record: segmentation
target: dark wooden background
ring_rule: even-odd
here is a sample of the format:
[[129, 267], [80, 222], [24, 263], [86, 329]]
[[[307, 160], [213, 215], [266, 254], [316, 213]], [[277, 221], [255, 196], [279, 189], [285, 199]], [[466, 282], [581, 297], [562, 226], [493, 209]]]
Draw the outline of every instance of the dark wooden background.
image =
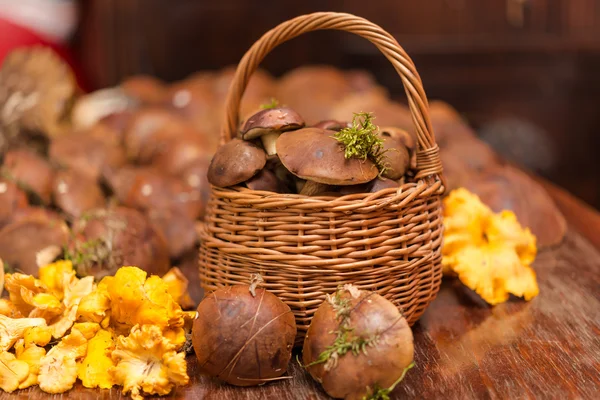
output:
[[[430, 98], [443, 99], [456, 107], [500, 153], [557, 183], [594, 206], [600, 209], [600, 163], [595, 153], [600, 147], [600, 112], [600, 0], [350, 0], [316, 1], [229, 0], [209, 1], [187, 0], [88, 0], [82, 2], [82, 25], [74, 43], [94, 88], [111, 85], [132, 74], [148, 73], [169, 81], [180, 79], [199, 69], [217, 69], [235, 63], [260, 35], [283, 20], [308, 12], [329, 10], [355, 13], [376, 22], [393, 34], [412, 56], [420, 72]], [[359, 38], [339, 32], [319, 32], [298, 39], [274, 51], [263, 65], [277, 77], [294, 67], [310, 63], [323, 63], [345, 68], [366, 68], [400, 100], [403, 96], [402, 86], [394, 71], [369, 43]]]

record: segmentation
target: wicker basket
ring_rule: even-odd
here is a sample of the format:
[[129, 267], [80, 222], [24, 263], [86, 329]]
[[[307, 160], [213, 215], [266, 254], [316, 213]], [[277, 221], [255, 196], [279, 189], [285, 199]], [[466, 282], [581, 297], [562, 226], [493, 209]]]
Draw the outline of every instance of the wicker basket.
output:
[[247, 284], [251, 273], [260, 273], [265, 281], [265, 287], [289, 305], [295, 314], [298, 327], [297, 345], [301, 343], [314, 313], [327, 294], [334, 292], [340, 284], [351, 283], [363, 289], [376, 291], [399, 306], [411, 325], [421, 316], [438, 291], [441, 279], [441, 246], [442, 222], [440, 198], [444, 189], [441, 176], [441, 163], [428, 116], [428, 103], [418, 74], [411, 60], [393, 37], [378, 26], [364, 19], [348, 14], [326, 12], [304, 15], [283, 23], [268, 32], [253, 45], [240, 61], [226, 101], [226, 119], [222, 133], [223, 143], [235, 136], [238, 128], [238, 112], [241, 98], [250, 77], [266, 54], [278, 45], [304, 33], [317, 30], [334, 29], [355, 33], [371, 41], [391, 62], [403, 81], [418, 138], [418, 169], [414, 181], [404, 184], [398, 189], [388, 189], [373, 193], [348, 195], [341, 197], [313, 197], [250, 190], [244, 187], [224, 188], [213, 187], [204, 222], [200, 228], [200, 277], [203, 288], [210, 291], [226, 285]]

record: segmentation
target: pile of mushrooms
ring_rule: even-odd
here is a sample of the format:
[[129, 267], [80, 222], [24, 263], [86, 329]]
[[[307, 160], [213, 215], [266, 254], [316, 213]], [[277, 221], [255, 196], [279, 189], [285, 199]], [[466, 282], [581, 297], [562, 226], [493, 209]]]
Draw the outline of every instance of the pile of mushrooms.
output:
[[334, 120], [325, 120], [307, 127], [302, 116], [291, 108], [272, 104], [252, 115], [242, 124], [237, 137], [219, 148], [213, 158], [208, 170], [208, 180], [212, 185], [222, 188], [243, 185], [250, 189], [281, 193], [296, 193], [307, 196], [338, 196], [348, 194], [371, 192], [398, 187], [412, 172], [416, 166], [416, 140], [409, 132], [395, 127], [378, 128], [372, 121], [375, 117], [369, 113], [355, 113], [351, 123]]

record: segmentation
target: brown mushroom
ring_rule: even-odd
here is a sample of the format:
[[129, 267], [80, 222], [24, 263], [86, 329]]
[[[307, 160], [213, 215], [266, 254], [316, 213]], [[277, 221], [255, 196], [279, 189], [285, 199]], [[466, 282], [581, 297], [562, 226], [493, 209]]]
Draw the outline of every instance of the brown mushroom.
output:
[[244, 140], [252, 140], [260, 137], [266, 152], [269, 156], [276, 154], [275, 142], [281, 133], [302, 128], [305, 124], [301, 116], [293, 110], [287, 107], [279, 107], [275, 108], [265, 109], [260, 111], [248, 118], [240, 132], [241, 136]]
[[203, 205], [198, 216], [201, 220], [204, 216], [205, 207], [208, 201], [210, 194], [210, 183], [208, 182], [207, 173], [210, 161], [205, 159], [198, 159], [187, 165], [186, 169], [182, 172], [181, 177], [183, 181], [186, 184], [200, 195], [201, 204]]
[[246, 185], [249, 189], [254, 190], [267, 191], [279, 193], [289, 193], [289, 191], [283, 182], [281, 182], [273, 172], [268, 169], [263, 168], [260, 172], [250, 179], [251, 180], [246, 181]]
[[206, 136], [199, 133], [190, 126], [182, 126], [177, 129], [170, 129], [166, 127], [159, 130], [148, 140], [139, 147], [137, 156], [135, 160], [140, 164], [149, 164], [162, 170], [168, 173], [177, 175], [186, 169], [187, 165], [198, 159], [209, 159], [216, 149], [213, 149]]
[[144, 104], [157, 104], [163, 101], [165, 96], [166, 88], [164, 84], [161, 81], [154, 77], [146, 75], [138, 75], [126, 79], [118, 86], [129, 96], [136, 99]]
[[156, 230], [162, 233], [166, 241], [170, 257], [176, 259], [180, 257], [187, 251], [193, 248], [197, 241], [196, 222], [179, 209], [173, 208], [163, 208], [159, 209], [153, 209], [148, 211], [148, 216]]
[[115, 273], [117, 269], [125, 265], [136, 266], [152, 274], [162, 275], [166, 273], [170, 266], [168, 250], [164, 236], [154, 228], [147, 216], [136, 210], [124, 207], [117, 207], [113, 209], [100, 209], [87, 212], [73, 224], [73, 240], [69, 243], [67, 251], [75, 261], [75, 267], [80, 275], [92, 275], [98, 278]]
[[169, 110], [180, 116], [196, 129], [201, 130], [217, 131], [218, 126], [215, 126], [216, 119], [215, 114], [216, 100], [212, 88], [211, 82], [204, 79], [197, 79], [193, 80], [184, 80], [171, 85], [167, 91], [164, 106]]
[[82, 129], [89, 128], [103, 118], [114, 113], [123, 112], [137, 107], [138, 103], [135, 99], [127, 95], [125, 91], [117, 87], [98, 90], [82, 96], [77, 99], [74, 106], [71, 118], [74, 129]]
[[378, 177], [375, 179], [367, 183], [359, 185], [345, 186], [340, 187], [339, 192], [343, 195], [362, 193], [374, 193], [384, 189], [395, 188], [399, 188], [399, 183], [391, 179]]
[[537, 243], [540, 248], [560, 244], [566, 232], [566, 222], [564, 217], [543, 187], [529, 176], [516, 168], [509, 165], [493, 167], [479, 174], [466, 181], [464, 186], [479, 196], [483, 202], [496, 212], [504, 210], [512, 210], [516, 215], [520, 223], [525, 227], [529, 227], [537, 239]]
[[188, 185], [183, 179], [170, 175], [159, 169], [151, 166], [146, 167], [126, 166], [115, 170], [106, 172], [105, 177], [118, 200], [123, 205], [144, 211], [165, 209], [176, 210], [191, 219], [195, 219], [200, 215], [204, 205], [200, 191]]
[[14, 142], [23, 131], [33, 131], [49, 137], [54, 137], [64, 132], [69, 128], [68, 117], [71, 111], [71, 107], [78, 90], [75, 78], [69, 66], [54, 51], [47, 47], [36, 46], [21, 48], [14, 50], [4, 59], [0, 73], [0, 131], [5, 135], [4, 144]]
[[114, 168], [119, 167], [125, 164], [126, 158], [124, 150], [113, 135], [100, 125], [96, 125], [88, 130], [81, 132], [76, 132], [57, 138], [51, 142], [49, 153], [50, 159], [60, 166], [76, 170], [95, 179], [101, 175], [103, 168], [109, 167]]
[[393, 126], [412, 131], [414, 127], [411, 115], [409, 109], [402, 104], [390, 100], [385, 94], [376, 91], [372, 91], [367, 93], [357, 93], [344, 97], [343, 100], [336, 102], [332, 109], [329, 117], [335, 119], [344, 120], [358, 110], [368, 110], [376, 117], [375, 122], [380, 126]]
[[429, 111], [430, 119], [435, 135], [436, 141], [440, 148], [443, 149], [452, 142], [476, 138], [476, 135], [455, 109], [447, 103], [438, 100], [429, 102]]
[[74, 170], [61, 170], [56, 173], [53, 184], [53, 198], [56, 205], [68, 215], [75, 218], [79, 217], [85, 212], [97, 208], [102, 208], [105, 204], [105, 199], [102, 190], [95, 180], [86, 175]]
[[344, 122], [336, 120], [323, 120], [325, 121], [321, 121], [313, 126], [313, 127], [322, 129], [327, 130], [335, 131], [338, 132], [345, 128], [349, 127], [351, 125], [347, 122]]
[[396, 180], [400, 178], [405, 174], [409, 167], [413, 169], [416, 168], [416, 139], [406, 131], [395, 127], [384, 127], [380, 129], [381, 135], [384, 140], [383, 147], [389, 168], [383, 174], [384, 177]]
[[[352, 89], [345, 76], [340, 70], [327, 66], [307, 66], [292, 70], [283, 76], [279, 81], [277, 99], [295, 110], [304, 117], [309, 125], [331, 117], [331, 109], [338, 101], [351, 93]], [[346, 113], [340, 120], [347, 117]]]
[[397, 188], [400, 186], [398, 182], [391, 179], [383, 179], [378, 177], [368, 185], [370, 186], [369, 191], [369, 192], [374, 193], [384, 189]]
[[[240, 115], [244, 117], [253, 113], [260, 108], [260, 106], [276, 95], [276, 84], [272, 76], [264, 70], [258, 69], [251, 76], [245, 90], [240, 106]], [[212, 82], [212, 89], [215, 94], [217, 103], [214, 112], [215, 116], [220, 117], [224, 112], [225, 99], [229, 90], [236, 68], [234, 67], [227, 67], [219, 72]], [[216, 117], [213, 127], [217, 128], [220, 123], [220, 119]]]
[[328, 185], [354, 185], [368, 182], [375, 178], [379, 173], [374, 163], [368, 159], [345, 158], [342, 146], [329, 132], [318, 128], [305, 128], [297, 131], [285, 133], [279, 137], [276, 144], [277, 152], [282, 163], [290, 172], [307, 182], [302, 189], [301, 194], [312, 195], [328, 190]]
[[31, 193], [41, 200], [46, 204], [50, 203], [52, 190], [52, 184], [54, 173], [53, 169], [47, 161], [32, 151], [25, 149], [16, 149], [6, 153], [4, 160], [4, 164], [2, 167], [2, 172], [5, 178], [13, 180], [26, 191]]
[[152, 140], [153, 135], [162, 130], [168, 130], [173, 131], [189, 129], [189, 124], [181, 117], [170, 111], [160, 108], [145, 108], [134, 113], [125, 129], [124, 136], [124, 143], [127, 154], [129, 158], [136, 159], [140, 153], [140, 149]]
[[17, 210], [28, 206], [28, 201], [26, 193], [18, 187], [16, 183], [8, 179], [4, 179], [0, 177], [0, 229], [10, 221], [13, 216], [13, 213]]
[[66, 245], [69, 237], [69, 230], [65, 222], [52, 216], [50, 214], [33, 212], [28, 216], [18, 218], [0, 230], [0, 258], [14, 270], [21, 271], [27, 274], [37, 275], [38, 271], [37, 258], [36, 260], [37, 253], [51, 246], [55, 246], [61, 248]]
[[266, 153], [258, 146], [250, 142], [236, 138], [227, 143], [219, 148], [211, 161], [208, 172], [208, 181], [213, 185], [219, 187], [224, 187], [233, 186], [248, 180], [258, 173], [265, 165], [267, 160]]

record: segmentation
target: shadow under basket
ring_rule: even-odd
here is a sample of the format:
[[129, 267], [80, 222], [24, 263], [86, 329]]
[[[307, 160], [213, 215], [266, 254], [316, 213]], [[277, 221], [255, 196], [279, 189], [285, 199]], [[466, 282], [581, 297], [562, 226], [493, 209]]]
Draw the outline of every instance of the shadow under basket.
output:
[[395, 188], [372, 193], [346, 195], [341, 197], [315, 197], [250, 190], [244, 187], [222, 188], [213, 187], [203, 223], [200, 227], [200, 281], [206, 293], [224, 286], [249, 283], [251, 274], [260, 273], [265, 281], [263, 286], [289, 305], [296, 318], [298, 329], [296, 345], [301, 345], [313, 315], [322, 302], [341, 285], [352, 284], [362, 289], [375, 291], [393, 302], [403, 313], [410, 325], [415, 323], [438, 292], [442, 275], [441, 263], [442, 223], [441, 196], [444, 192], [439, 155], [429, 120], [427, 100], [420, 79], [412, 62], [392, 36], [376, 25], [354, 15], [338, 13], [314, 13], [282, 23], [257, 41], [241, 60], [231, 85], [226, 105], [227, 110], [222, 139], [228, 141], [237, 133], [239, 104], [249, 78], [265, 55], [276, 46], [303, 33], [321, 29], [337, 29], [356, 33], [374, 43], [393, 65], [404, 83], [418, 139], [417, 167], [414, 180]]

